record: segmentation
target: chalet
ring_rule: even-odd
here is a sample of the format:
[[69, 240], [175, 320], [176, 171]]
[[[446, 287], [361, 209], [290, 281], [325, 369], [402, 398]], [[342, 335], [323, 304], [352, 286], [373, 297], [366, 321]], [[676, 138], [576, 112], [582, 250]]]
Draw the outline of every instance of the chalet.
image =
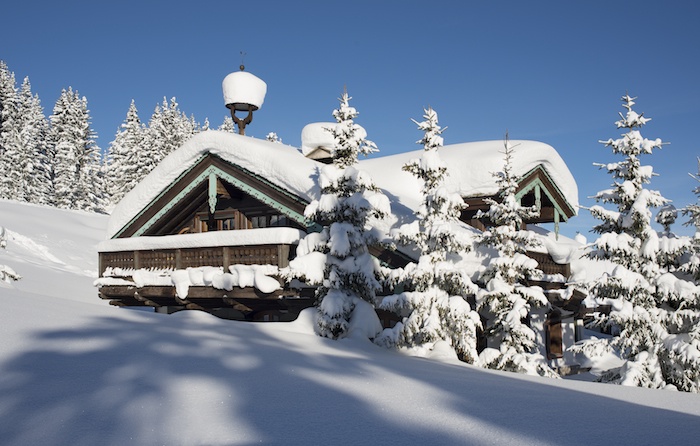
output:
[[[314, 290], [302, 283], [282, 281], [278, 273], [296, 256], [296, 248], [306, 234], [320, 229], [303, 215], [306, 205], [321, 194], [315, 180], [320, 166], [330, 152], [323, 122], [306, 127], [301, 149], [279, 143], [247, 137], [241, 133], [263, 101], [250, 92], [262, 89], [254, 77], [244, 72], [245, 100], [237, 101], [226, 95], [226, 103], [239, 127], [239, 134], [215, 131], [200, 132], [167, 157], [116, 206], [109, 221], [107, 239], [99, 245], [99, 296], [117, 306], [146, 306], [165, 313], [196, 308], [226, 318], [256, 321], [292, 321], [302, 309], [313, 305]], [[514, 174], [520, 178], [517, 196], [525, 204], [538, 205], [541, 215], [529, 223], [561, 223], [575, 215], [577, 207], [577, 186], [565, 163], [553, 148], [540, 142], [518, 141], [514, 157]], [[502, 140], [443, 146], [439, 152], [449, 167], [448, 188], [461, 194], [469, 206], [462, 215], [466, 230], [476, 231], [489, 223], [476, 219], [476, 211], [487, 207], [483, 199], [497, 197], [498, 190], [491, 173], [502, 168]], [[539, 316], [542, 350], [551, 359], [561, 358], [564, 346], [574, 343], [581, 296], [567, 291], [568, 265], [556, 263], [545, 249], [528, 254], [538, 261], [547, 278], [540, 284], [547, 290], [553, 307]], [[421, 200], [420, 185], [410, 174], [401, 170], [402, 164], [421, 155], [421, 150], [359, 161], [359, 168], [369, 173], [390, 199], [393, 213], [390, 224], [396, 226], [411, 219]], [[413, 259], [411, 253], [374, 249], [373, 254], [391, 266], [402, 266]], [[249, 113], [245, 119], [237, 118], [236, 111]]]

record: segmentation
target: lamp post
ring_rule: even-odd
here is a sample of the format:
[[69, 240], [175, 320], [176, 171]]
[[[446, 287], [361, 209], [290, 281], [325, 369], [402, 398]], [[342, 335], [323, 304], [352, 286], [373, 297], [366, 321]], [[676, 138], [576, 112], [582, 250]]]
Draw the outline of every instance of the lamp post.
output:
[[[263, 103], [267, 88], [266, 83], [254, 75], [244, 71], [245, 66], [241, 65], [240, 71], [231, 73], [225, 77], [222, 84], [225, 106], [230, 110], [232, 119], [237, 125], [239, 135], [245, 135], [245, 126], [252, 122], [253, 116], [253, 112], [259, 109]], [[243, 119], [235, 115], [236, 111], [247, 112], [247, 114]]]

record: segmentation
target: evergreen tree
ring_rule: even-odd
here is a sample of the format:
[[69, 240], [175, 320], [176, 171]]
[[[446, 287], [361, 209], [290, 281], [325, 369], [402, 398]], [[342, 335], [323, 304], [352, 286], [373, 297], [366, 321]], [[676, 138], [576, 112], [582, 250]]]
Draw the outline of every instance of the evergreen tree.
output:
[[[683, 225], [695, 227], [695, 234], [690, 244], [690, 252], [685, 259], [681, 268], [686, 273], [691, 275], [696, 284], [700, 283], [700, 185], [693, 189], [694, 194], [698, 197], [696, 203], [688, 205], [682, 213], [690, 219]], [[700, 158], [698, 158], [698, 176], [690, 174], [691, 177], [700, 183]]]
[[269, 132], [266, 136], [266, 140], [272, 142], [278, 143], [282, 143], [282, 139], [274, 132]]
[[13, 179], [16, 179], [17, 173], [16, 161], [19, 154], [20, 139], [19, 135], [18, 96], [14, 72], [10, 72], [4, 61], [0, 60], [0, 198], [11, 199], [15, 199], [16, 192]]
[[31, 85], [27, 76], [23, 82], [20, 92], [19, 105], [21, 120], [21, 128], [20, 132], [24, 156], [20, 162], [20, 168], [22, 175], [22, 187], [24, 194], [23, 200], [40, 204], [51, 204], [53, 195], [51, 187], [51, 176], [52, 164], [47, 147], [48, 123], [38, 96], [32, 94]]
[[86, 98], [80, 96], [69, 87], [67, 91], [63, 90], [55, 105], [53, 113], [50, 118], [51, 125], [49, 139], [54, 151], [54, 176], [53, 180], [56, 206], [60, 208], [96, 211], [103, 211], [106, 204], [103, 180], [101, 170], [101, 157], [100, 150], [95, 143], [96, 136], [90, 127], [90, 119]]
[[145, 136], [144, 147], [148, 147], [149, 153], [146, 159], [142, 159], [146, 162], [141, 166], [140, 172], [143, 178], [166, 156], [179, 147], [192, 136], [199, 131], [199, 127], [194, 120], [194, 118], [188, 118], [184, 113], [179, 110], [179, 106], [174, 97], [169, 102], [164, 98], [162, 105], [157, 105], [149, 122]]
[[[662, 235], [651, 227], [651, 208], [661, 206], [669, 202], [657, 191], [645, 189], [653, 174], [653, 166], [642, 166], [639, 157], [661, 147], [663, 143], [660, 139], [650, 140], [642, 137], [639, 129], [650, 120], [632, 109], [635, 99], [626, 94], [622, 99], [626, 112], [615, 125], [628, 131], [619, 138], [600, 142], [625, 157], [622, 162], [602, 165], [614, 178], [613, 188], [597, 193], [596, 198], [599, 202], [615, 204], [616, 209], [610, 210], [595, 205], [590, 212], [603, 222], [594, 228], [600, 235], [589, 257], [609, 260], [618, 265], [610, 274], [606, 274], [591, 285], [590, 292], [599, 302], [612, 304], [610, 315], [602, 317], [597, 323], [612, 330], [616, 335], [611, 341], [601, 340], [583, 347], [579, 350], [611, 351], [615, 348], [626, 362], [622, 368], [610, 370], [602, 376], [603, 381], [646, 387], [663, 388], [670, 385], [682, 390], [697, 392], [700, 386], [700, 338], [698, 330], [700, 319], [700, 290], [683, 276], [681, 260], [689, 245], [686, 240], [673, 236], [668, 227]], [[658, 220], [670, 225], [673, 214], [667, 207]]]
[[[683, 212], [683, 213], [691, 218], [685, 225], [690, 225], [695, 226], [696, 230], [696, 234], [700, 232], [700, 184], [693, 189], [693, 192], [698, 198], [697, 202], [686, 207]], [[689, 175], [698, 182], [700, 183], [700, 158], [698, 158], [698, 172], [697, 176]]]
[[[332, 164], [323, 166], [318, 177], [322, 195], [307, 206], [305, 214], [324, 228], [320, 233], [309, 235], [300, 246], [308, 246], [307, 251], [298, 251], [298, 257], [290, 265], [289, 277], [301, 277], [311, 284], [317, 284], [318, 329], [321, 336], [339, 338], [345, 336], [350, 326], [352, 313], [362, 300], [374, 305], [376, 301], [376, 293], [382, 288], [379, 280], [381, 273], [378, 260], [369, 254], [369, 247], [380, 240], [379, 231], [369, 227], [370, 219], [380, 219], [390, 212], [388, 200], [365, 173], [355, 168], [360, 154], [367, 155], [377, 150], [374, 143], [366, 139], [366, 132], [353, 121], [358, 114], [349, 104], [349, 98], [346, 91], [340, 99], [340, 107], [332, 112], [338, 124], [329, 129], [335, 140], [332, 156]], [[323, 271], [312, 273], [309, 263], [322, 264]]]
[[125, 119], [109, 147], [109, 161], [107, 169], [108, 194], [112, 203], [116, 204], [144, 177], [143, 171], [148, 169], [148, 165], [151, 161], [146, 159], [144, 140], [146, 131], [139, 118], [135, 103], [132, 99]]
[[234, 133], [236, 133], [235, 125], [231, 116], [226, 116], [224, 119], [223, 123], [216, 130]]
[[9, 198], [8, 184], [5, 180], [8, 176], [11, 163], [7, 158], [5, 152], [5, 139], [4, 135], [9, 132], [11, 123], [8, 120], [8, 115], [12, 109], [14, 101], [17, 96], [17, 85], [15, 81], [15, 74], [10, 71], [4, 61], [0, 60], [0, 198]]
[[549, 305], [541, 287], [526, 285], [527, 281], [541, 277], [542, 273], [537, 267], [537, 262], [526, 255], [526, 250], [540, 245], [532, 232], [521, 229], [523, 221], [537, 216], [539, 211], [535, 206], [523, 207], [516, 198], [517, 182], [512, 172], [513, 147], [506, 134], [504, 154], [505, 160], [503, 171], [494, 174], [499, 190], [500, 201], [495, 199], [486, 199], [489, 210], [477, 213], [477, 218], [486, 218], [493, 226], [483, 232], [477, 239], [477, 245], [494, 253], [479, 279], [482, 286], [477, 296], [477, 310], [487, 317], [487, 323], [484, 332], [491, 345], [499, 345], [498, 349], [488, 347], [480, 355], [481, 364], [489, 368], [546, 376], [559, 376], [547, 364], [544, 357], [536, 351], [535, 332], [526, 323], [532, 307], [545, 307]]
[[376, 342], [387, 345], [395, 345], [408, 347], [429, 346], [440, 340], [448, 342], [465, 362], [474, 363], [478, 357], [476, 345], [476, 330], [481, 327], [479, 315], [472, 310], [466, 297], [475, 294], [476, 288], [464, 270], [457, 267], [455, 263], [459, 258], [459, 253], [470, 250], [469, 240], [462, 240], [458, 235], [460, 214], [465, 205], [460, 195], [448, 192], [444, 186], [447, 168], [437, 152], [443, 143], [437, 113], [431, 108], [427, 108], [422, 122], [414, 121], [425, 134], [418, 143], [423, 145], [424, 151], [421, 158], [412, 160], [403, 166], [403, 170], [410, 172], [422, 183], [422, 204], [416, 212], [416, 221], [401, 227], [396, 235], [398, 243], [417, 247], [421, 253], [417, 263], [410, 263], [399, 275], [399, 282], [405, 291], [385, 298], [381, 304], [382, 308], [406, 315], [393, 329], [386, 329]]

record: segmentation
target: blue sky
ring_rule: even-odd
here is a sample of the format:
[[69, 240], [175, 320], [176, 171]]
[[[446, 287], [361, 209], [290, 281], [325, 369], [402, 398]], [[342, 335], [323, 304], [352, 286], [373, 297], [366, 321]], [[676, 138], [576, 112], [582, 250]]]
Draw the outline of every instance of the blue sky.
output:
[[[594, 204], [587, 197], [610, 185], [611, 178], [591, 164], [617, 160], [599, 141], [621, 135], [614, 125], [625, 92], [638, 97], [636, 110], [653, 119], [641, 132], [647, 138], [659, 138], [671, 144], [644, 160], [660, 174], [651, 184], [679, 207], [695, 201], [689, 172], [696, 173], [700, 146], [696, 133], [700, 119], [699, 53], [700, 39], [700, 4], [694, 1], [597, 1], [575, 2], [553, 1], [351, 1], [136, 1], [104, 2], [67, 0], [63, 2], [24, 0], [3, 5], [0, 32], [0, 55], [20, 82], [27, 75], [49, 115], [62, 89], [70, 86], [86, 96], [100, 147], [107, 147], [125, 116], [131, 100], [135, 100], [142, 121], [147, 121], [157, 104], [174, 96], [184, 112], [217, 128], [228, 112], [223, 105], [221, 82], [228, 72], [237, 71], [244, 51], [246, 69], [266, 81], [269, 89], [264, 104], [246, 133], [261, 138], [273, 130], [288, 144], [299, 146], [301, 129], [306, 123], [332, 120], [331, 114], [345, 85], [360, 115], [357, 120], [381, 149], [379, 156], [420, 148], [414, 142], [422, 136], [410, 119], [421, 118], [423, 107], [432, 106], [439, 114], [446, 143], [501, 139], [508, 130], [511, 139], [534, 139], [553, 145], [568, 164], [579, 185], [579, 200], [585, 207]], [[561, 229], [564, 234], [587, 233], [594, 222], [584, 210]]]

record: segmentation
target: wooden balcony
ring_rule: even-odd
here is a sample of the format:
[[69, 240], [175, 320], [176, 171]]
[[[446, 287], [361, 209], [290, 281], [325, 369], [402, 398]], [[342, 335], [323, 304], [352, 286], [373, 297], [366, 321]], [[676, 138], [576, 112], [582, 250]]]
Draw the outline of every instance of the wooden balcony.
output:
[[282, 268], [288, 266], [289, 259], [295, 255], [295, 246], [306, 233], [294, 228], [282, 227], [240, 230], [220, 231], [204, 233], [121, 238], [108, 240], [98, 245], [100, 276], [107, 268], [138, 269], [185, 269], [189, 267], [211, 266], [222, 267], [227, 271], [229, 266], [238, 264], [251, 265], [272, 265]]
[[163, 269], [170, 270], [204, 266], [222, 267], [227, 271], [229, 266], [238, 264], [251, 265], [273, 265], [283, 268], [287, 266], [293, 249], [293, 245], [285, 244], [275, 245], [223, 246], [150, 250], [139, 250], [104, 252], [99, 252], [99, 267], [102, 275], [107, 268], [136, 269]]
[[211, 286], [190, 286], [186, 298], [177, 297], [175, 286], [149, 285], [137, 287], [131, 276], [136, 270], [181, 270], [206, 266], [221, 267], [226, 273], [231, 265], [269, 265], [285, 268], [295, 253], [296, 245], [305, 233], [293, 228], [265, 228], [208, 233], [186, 234], [150, 237], [136, 237], [108, 240], [98, 245], [100, 276], [122, 279], [124, 283], [107, 279], [99, 288], [99, 296], [116, 306], [149, 306], [163, 312], [170, 312], [182, 309], [199, 309], [225, 318], [255, 320], [292, 320], [302, 309], [313, 305], [313, 290], [307, 288], [291, 289], [279, 279], [282, 288], [270, 293], [264, 293], [252, 287], [235, 287], [230, 290], [217, 289]]

